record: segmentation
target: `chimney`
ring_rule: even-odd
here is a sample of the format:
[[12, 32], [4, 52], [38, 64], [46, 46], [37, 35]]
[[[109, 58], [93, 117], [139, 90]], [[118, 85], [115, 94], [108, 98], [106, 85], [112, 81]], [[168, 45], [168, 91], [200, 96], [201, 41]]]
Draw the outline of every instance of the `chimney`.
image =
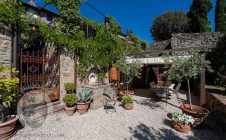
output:
[[106, 16], [104, 20], [105, 26], [106, 28], [110, 27], [110, 18]]

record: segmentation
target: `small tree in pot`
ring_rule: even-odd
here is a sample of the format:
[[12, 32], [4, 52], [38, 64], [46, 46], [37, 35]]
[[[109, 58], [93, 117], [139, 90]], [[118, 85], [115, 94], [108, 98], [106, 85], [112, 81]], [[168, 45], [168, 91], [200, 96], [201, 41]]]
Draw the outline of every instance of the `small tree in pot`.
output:
[[125, 75], [125, 79], [124, 83], [126, 83], [126, 89], [125, 91], [121, 91], [123, 95], [132, 94], [133, 94], [133, 92], [128, 90], [129, 88], [129, 84], [133, 79], [135, 77], [140, 78], [141, 75], [140, 70], [141, 70], [140, 63], [137, 61], [133, 61], [132, 63], [128, 63], [124, 60], [126, 59], [120, 59], [116, 64], [117, 69], [121, 70], [119, 71], [121, 72]]
[[[203, 117], [206, 116], [207, 116], [208, 112], [209, 111], [204, 108], [200, 107], [201, 106], [192, 105], [191, 99], [190, 84], [190, 79], [193, 77], [197, 77], [203, 70], [207, 70], [212, 71], [210, 67], [210, 62], [204, 59], [206, 58], [197, 51], [192, 51], [191, 55], [189, 57], [177, 56], [170, 57], [168, 56], [165, 57], [165, 62], [169, 64], [169, 70], [163, 73], [169, 80], [176, 80], [179, 82], [180, 82], [184, 79], [188, 80], [187, 81], [188, 89], [188, 94], [189, 104], [184, 104], [180, 106], [180, 107], [184, 113], [185, 113], [194, 117], [202, 118], [199, 120], [203, 121]], [[197, 122], [196, 120], [195, 124], [199, 124], [202, 122]]]
[[7, 139], [13, 135], [15, 131], [15, 128], [16, 122], [18, 118], [15, 116], [13, 116], [8, 112], [11, 105], [15, 100], [15, 98], [18, 92], [17, 91], [19, 80], [17, 77], [12, 77], [11, 75], [17, 76], [15, 75], [19, 72], [14, 68], [12, 69], [8, 68], [10, 67], [0, 66], [0, 116], [0, 139]]
[[72, 116], [74, 113], [76, 108], [77, 98], [74, 94], [70, 94], [66, 95], [63, 99], [63, 100], [65, 103], [65, 109], [68, 116]]
[[78, 89], [77, 92], [78, 101], [77, 104], [77, 111], [81, 114], [82, 114], [88, 111], [89, 106], [91, 99], [93, 90], [88, 88], [83, 88], [85, 89]]

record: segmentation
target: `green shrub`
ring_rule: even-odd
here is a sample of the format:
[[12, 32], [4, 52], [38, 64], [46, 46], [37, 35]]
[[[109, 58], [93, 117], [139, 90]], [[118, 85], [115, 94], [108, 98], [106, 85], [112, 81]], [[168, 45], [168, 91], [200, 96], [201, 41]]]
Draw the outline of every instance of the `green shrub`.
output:
[[124, 96], [121, 101], [123, 104], [132, 103], [133, 103], [133, 100], [131, 96]]
[[73, 93], [75, 89], [75, 87], [74, 83], [65, 83], [64, 85], [66, 93], [69, 94]]
[[91, 100], [92, 92], [94, 90], [87, 88], [83, 88], [85, 89], [81, 89], [77, 91], [77, 95], [79, 99], [79, 102], [87, 103], [88, 102]]
[[63, 99], [63, 100], [65, 103], [67, 107], [74, 107], [77, 102], [78, 99], [77, 98], [74, 94], [69, 94], [71, 95], [66, 95]]

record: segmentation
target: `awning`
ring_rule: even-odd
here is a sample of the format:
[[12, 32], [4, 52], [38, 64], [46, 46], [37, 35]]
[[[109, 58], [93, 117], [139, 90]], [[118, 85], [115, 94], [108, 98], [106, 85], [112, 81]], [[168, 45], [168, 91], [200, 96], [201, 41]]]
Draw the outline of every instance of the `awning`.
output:
[[[152, 65], [157, 64], [165, 64], [164, 58], [162, 57], [157, 57], [143, 58], [129, 58], [129, 56], [126, 60], [127, 63], [140, 62], [138, 63], [145, 64], [151, 64], [149, 65], [154, 64]], [[186, 55], [184, 56], [178, 56], [176, 57], [181, 57], [188, 58], [192, 56], [190, 55]], [[173, 55], [172, 57], [174, 57]]]

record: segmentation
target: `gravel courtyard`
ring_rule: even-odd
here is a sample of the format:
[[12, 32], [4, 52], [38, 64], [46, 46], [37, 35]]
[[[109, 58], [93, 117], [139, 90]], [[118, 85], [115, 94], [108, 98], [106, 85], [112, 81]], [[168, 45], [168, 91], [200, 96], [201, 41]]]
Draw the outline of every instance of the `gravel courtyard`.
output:
[[[179, 105], [174, 94], [173, 94], [167, 105], [165, 102], [157, 102], [145, 97], [134, 96], [135, 104], [134, 110], [130, 111], [125, 110], [117, 104], [117, 111], [116, 113], [108, 111], [108, 113], [102, 108], [95, 110], [91, 110], [87, 113], [83, 115], [76, 113], [71, 117], [67, 116], [64, 111], [59, 112], [52, 115], [48, 116], [44, 123], [39, 127], [35, 129], [29, 128], [28, 127], [20, 129], [15, 136], [10, 139], [15, 140], [80, 140], [137, 140], [135, 139], [143, 140], [157, 140], [161, 139], [172, 140], [180, 140], [192, 139], [197, 140], [201, 139], [206, 140], [217, 140], [224, 139], [221, 134], [217, 129], [213, 129], [209, 123], [204, 123], [204, 125], [198, 128], [193, 129], [192, 131], [186, 134], [181, 133], [171, 128], [171, 124], [170, 113], [175, 112], [180, 112]], [[186, 96], [180, 95], [183, 101]]]

